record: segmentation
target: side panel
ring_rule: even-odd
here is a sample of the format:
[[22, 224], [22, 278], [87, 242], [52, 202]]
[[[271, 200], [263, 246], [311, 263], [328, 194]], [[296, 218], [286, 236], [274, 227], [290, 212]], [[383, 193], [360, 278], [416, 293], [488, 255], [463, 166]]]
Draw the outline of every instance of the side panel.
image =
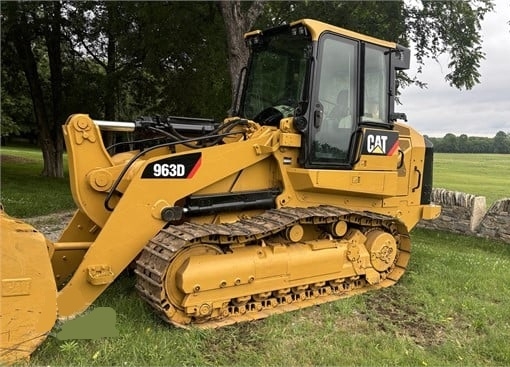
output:
[[405, 125], [395, 124], [395, 130], [365, 128], [359, 138], [357, 147], [358, 157], [352, 170], [338, 169], [305, 169], [294, 165], [282, 166], [282, 171], [288, 180], [291, 188], [286, 191], [293, 200], [288, 202], [290, 206], [305, 206], [327, 204], [358, 210], [375, 212], [396, 217], [405, 223], [410, 231], [423, 216], [425, 209], [437, 216], [440, 208], [431, 204], [424, 199], [431, 195], [426, 193], [431, 187], [431, 149], [427, 147], [424, 138], [413, 129]]

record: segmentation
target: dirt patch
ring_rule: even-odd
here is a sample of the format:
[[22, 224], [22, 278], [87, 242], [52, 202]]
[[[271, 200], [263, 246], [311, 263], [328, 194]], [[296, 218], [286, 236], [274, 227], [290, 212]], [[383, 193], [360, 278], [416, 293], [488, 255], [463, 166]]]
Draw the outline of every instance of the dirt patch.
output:
[[5, 154], [0, 154], [0, 164], [9, 163], [26, 163], [35, 162], [35, 160], [29, 158], [21, 157], [13, 155]]
[[370, 295], [366, 302], [369, 313], [367, 317], [378, 324], [379, 328], [385, 332], [392, 331], [396, 334], [410, 338], [417, 344], [424, 347], [442, 345], [444, 337], [444, 326], [436, 323], [429, 319], [425, 315], [420, 312], [420, 305], [412, 303], [405, 288], [399, 287], [390, 287], [390, 288], [379, 290]]
[[74, 211], [68, 211], [64, 212], [53, 213], [48, 215], [27, 218], [22, 219], [33, 226], [39, 231], [45, 235], [49, 240], [53, 241], [57, 241], [63, 231], [72, 218]]

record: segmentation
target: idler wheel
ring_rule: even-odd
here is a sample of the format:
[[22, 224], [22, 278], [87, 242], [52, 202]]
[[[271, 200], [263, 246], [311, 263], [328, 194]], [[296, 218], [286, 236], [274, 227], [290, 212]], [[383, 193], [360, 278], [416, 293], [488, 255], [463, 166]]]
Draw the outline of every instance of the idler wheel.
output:
[[372, 266], [376, 271], [383, 272], [389, 269], [393, 264], [396, 258], [397, 252], [397, 244], [395, 238], [390, 233], [379, 230], [374, 230], [367, 233], [366, 247], [370, 255], [370, 259]]

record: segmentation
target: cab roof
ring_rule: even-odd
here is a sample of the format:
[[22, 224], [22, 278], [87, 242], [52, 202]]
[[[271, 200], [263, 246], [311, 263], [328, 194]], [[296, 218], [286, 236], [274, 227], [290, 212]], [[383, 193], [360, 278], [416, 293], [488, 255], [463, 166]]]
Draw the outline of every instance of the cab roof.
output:
[[[319, 21], [311, 19], [300, 19], [289, 24], [290, 27], [295, 27], [301, 25], [305, 26], [311, 36], [312, 40], [317, 41], [322, 33], [329, 32], [345, 36], [354, 39], [393, 49], [397, 48], [397, 43], [383, 40], [339, 27], [335, 26]], [[245, 34], [245, 38], [247, 38], [256, 35], [264, 35], [264, 30], [255, 30]]]

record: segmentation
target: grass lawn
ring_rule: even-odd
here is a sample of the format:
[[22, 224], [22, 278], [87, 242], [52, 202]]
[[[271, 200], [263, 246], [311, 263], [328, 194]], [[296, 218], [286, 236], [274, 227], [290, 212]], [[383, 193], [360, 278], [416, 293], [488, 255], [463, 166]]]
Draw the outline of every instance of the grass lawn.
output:
[[464, 154], [436, 153], [434, 156], [434, 187], [439, 187], [486, 197], [487, 207], [488, 209], [493, 202], [503, 198], [510, 198], [510, 154]]
[[398, 284], [386, 289], [257, 321], [214, 330], [178, 329], [163, 322], [139, 299], [133, 288], [134, 282], [132, 276], [124, 275], [95, 302], [95, 306], [112, 307], [117, 313], [118, 337], [93, 340], [60, 341], [51, 336], [33, 355], [31, 365], [73, 365], [77, 366], [132, 365], [269, 366], [339, 366], [470, 366], [474, 365], [505, 366], [510, 365], [508, 342], [510, 338], [510, 287], [510, 246], [497, 242], [459, 235], [420, 229], [412, 232], [413, 252], [408, 270]]
[[64, 155], [65, 178], [49, 178], [40, 176], [43, 166], [42, 153], [38, 150], [31, 148], [18, 148], [2, 147], [0, 156], [1, 170], [1, 201], [7, 213], [11, 216], [21, 218], [42, 215], [76, 208], [71, 194], [67, 169], [67, 159]]

